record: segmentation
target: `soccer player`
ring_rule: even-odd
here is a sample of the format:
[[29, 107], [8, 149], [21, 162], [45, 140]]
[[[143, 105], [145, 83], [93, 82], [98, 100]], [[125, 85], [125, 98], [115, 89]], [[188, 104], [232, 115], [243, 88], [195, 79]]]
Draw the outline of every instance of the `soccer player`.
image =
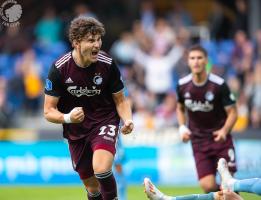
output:
[[217, 192], [213, 192], [206, 194], [195, 194], [182, 196], [178, 196], [174, 197], [168, 196], [159, 191], [148, 178], [144, 179], [145, 192], [147, 195], [149, 199], [154, 200], [242, 200], [244, 199], [234, 192], [244, 192], [253, 193], [259, 195], [261, 195], [261, 179], [259, 178], [244, 179], [242, 180], [234, 179], [229, 172], [227, 161], [223, 158], [222, 158], [218, 160], [218, 165], [217, 169], [220, 175], [221, 175], [221, 179], [222, 191]]
[[132, 132], [134, 126], [132, 120], [132, 114], [130, 106], [125, 97], [123, 91], [124, 87], [119, 70], [110, 56], [101, 50], [102, 40], [101, 38], [105, 33], [104, 25], [94, 18], [78, 17], [71, 22], [69, 30], [69, 39], [74, 49], [60, 58], [51, 66], [48, 77], [46, 80], [44, 105], [44, 115], [47, 120], [53, 123], [63, 124], [63, 136], [68, 140], [73, 168], [77, 171], [87, 190], [89, 200], [117, 200], [117, 188], [114, 176], [112, 172], [112, 167], [115, 151], [115, 145], [119, 129], [120, 118], [123, 124], [121, 131], [124, 135]]
[[122, 200], [127, 200], [127, 183], [125, 175], [123, 169], [123, 165], [125, 160], [124, 149], [122, 141], [121, 136], [119, 135], [116, 147], [116, 152], [114, 160], [113, 170], [117, 184], [118, 194], [119, 199]]
[[234, 192], [224, 190], [224, 191], [213, 192], [206, 194], [195, 194], [180, 196], [175, 196], [177, 197], [172, 196], [168, 196], [159, 191], [148, 178], [145, 178], [144, 181], [145, 192], [147, 196], [150, 200], [244, 200], [239, 195]]
[[178, 101], [177, 108], [177, 115], [179, 126], [179, 133], [183, 142], [187, 142], [191, 139], [193, 153], [196, 165], [197, 172], [200, 185], [206, 193], [217, 191], [219, 188], [215, 180], [217, 164], [218, 160], [223, 157], [228, 161], [228, 167], [233, 174], [236, 170], [235, 156], [232, 138], [230, 134], [231, 130], [237, 119], [237, 112], [235, 104], [235, 99], [224, 80], [224, 79], [211, 73], [206, 73], [206, 65], [208, 62], [206, 50], [198, 44], [188, 49], [188, 62], [191, 72], [192, 73], [180, 79], [178, 83], [177, 90]]
[[223, 190], [239, 192], [244, 192], [253, 193], [259, 195], [261, 195], [261, 179], [259, 178], [254, 178], [239, 180], [232, 177], [228, 169], [228, 165], [227, 161], [223, 158], [222, 158], [218, 161], [218, 165], [217, 169], [219, 173], [221, 176], [221, 186]]

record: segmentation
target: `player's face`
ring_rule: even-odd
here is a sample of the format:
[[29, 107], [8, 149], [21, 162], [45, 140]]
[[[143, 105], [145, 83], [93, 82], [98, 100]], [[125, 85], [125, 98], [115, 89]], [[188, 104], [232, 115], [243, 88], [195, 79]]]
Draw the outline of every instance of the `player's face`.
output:
[[204, 53], [198, 50], [193, 50], [195, 51], [190, 51], [188, 57], [188, 64], [190, 68], [192, 73], [195, 74], [200, 74], [206, 70], [205, 68], [208, 61], [207, 62], [207, 58]]
[[99, 52], [102, 44], [101, 35], [97, 34], [96, 35], [88, 34], [83, 40], [78, 43], [78, 48], [79, 52], [84, 59], [92, 63], [97, 61], [98, 55]]

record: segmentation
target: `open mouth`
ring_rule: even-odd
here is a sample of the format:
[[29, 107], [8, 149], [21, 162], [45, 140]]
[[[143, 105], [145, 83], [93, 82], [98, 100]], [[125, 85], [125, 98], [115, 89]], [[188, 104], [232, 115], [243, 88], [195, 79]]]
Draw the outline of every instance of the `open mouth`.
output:
[[97, 57], [99, 52], [98, 50], [96, 51], [97, 50], [93, 51], [91, 52], [93, 53], [91, 53], [93, 57]]

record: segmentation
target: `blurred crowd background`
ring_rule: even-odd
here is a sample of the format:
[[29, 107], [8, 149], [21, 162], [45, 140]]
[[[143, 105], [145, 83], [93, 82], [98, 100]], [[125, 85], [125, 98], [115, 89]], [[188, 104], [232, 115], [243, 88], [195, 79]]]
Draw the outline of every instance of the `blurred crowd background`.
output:
[[49, 69], [54, 60], [71, 49], [67, 36], [69, 23], [76, 16], [81, 15], [95, 17], [105, 24], [106, 34], [103, 40], [103, 49], [111, 54], [118, 64], [124, 78], [127, 89], [126, 93], [132, 103], [134, 112], [134, 121], [136, 130], [155, 131], [177, 126], [177, 122], [175, 110], [176, 105], [175, 90], [178, 79], [189, 73], [189, 69], [186, 62], [186, 48], [195, 43], [199, 43], [209, 51], [209, 61], [207, 69], [225, 78], [236, 97], [239, 115], [234, 131], [241, 132], [248, 130], [260, 130], [261, 123], [261, 3], [257, 0], [199, 0], [195, 1], [191, 0], [109, 0], [89, 1], [50, 0], [42, 1], [28, 0], [18, 2], [22, 7], [23, 11], [19, 26], [10, 27], [0, 24], [0, 128], [34, 128], [45, 129], [39, 121], [43, 120], [42, 108], [44, 83]]

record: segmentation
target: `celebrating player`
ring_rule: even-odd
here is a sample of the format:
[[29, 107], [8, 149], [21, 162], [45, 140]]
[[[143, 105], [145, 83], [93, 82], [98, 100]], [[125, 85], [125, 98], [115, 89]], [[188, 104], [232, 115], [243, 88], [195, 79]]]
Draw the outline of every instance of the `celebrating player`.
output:
[[71, 22], [69, 30], [69, 39], [74, 49], [60, 58], [51, 66], [48, 77], [46, 80], [45, 92], [44, 113], [45, 118], [50, 122], [63, 124], [63, 136], [68, 140], [73, 166], [78, 173], [84, 184], [88, 193], [88, 200], [118, 200], [116, 183], [112, 171], [112, 167], [115, 151], [115, 145], [118, 133], [120, 120], [124, 123], [120, 131], [124, 134], [128, 134], [132, 132], [133, 128], [132, 115], [130, 106], [125, 97], [123, 91], [124, 87], [119, 70], [110, 56], [101, 50], [102, 41], [101, 37], [106, 33], [103, 24], [94, 18], [78, 17]]
[[200, 185], [206, 193], [219, 190], [219, 188], [215, 180], [216, 170], [216, 164], [219, 159], [223, 157], [228, 161], [228, 165], [231, 172], [235, 172], [236, 168], [234, 148], [230, 132], [237, 119], [237, 113], [234, 96], [230, 92], [228, 87], [223, 78], [220, 77], [211, 73], [206, 73], [207, 53], [205, 49], [198, 45], [194, 45], [188, 51], [188, 62], [191, 72], [192, 73], [179, 80], [177, 88], [178, 103], [177, 108], [177, 116], [179, 124], [179, 133], [183, 142], [191, 141]]

